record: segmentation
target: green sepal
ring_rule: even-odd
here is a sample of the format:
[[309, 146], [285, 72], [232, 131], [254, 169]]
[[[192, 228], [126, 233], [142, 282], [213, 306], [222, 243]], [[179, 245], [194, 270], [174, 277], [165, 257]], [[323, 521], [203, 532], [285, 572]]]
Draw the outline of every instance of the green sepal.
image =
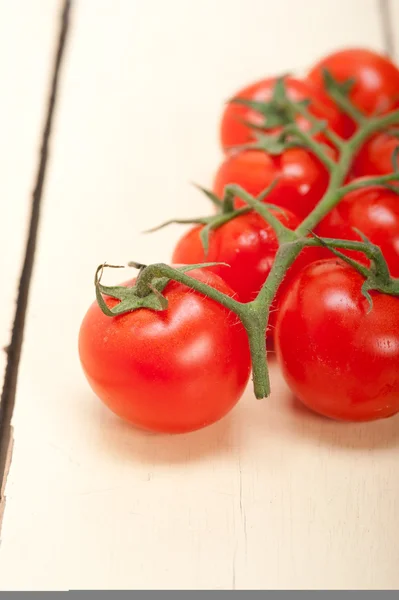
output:
[[257, 124], [246, 123], [251, 127], [259, 130], [272, 129], [294, 123], [296, 115], [300, 110], [308, 107], [310, 101], [307, 99], [296, 102], [290, 100], [287, 96], [284, 77], [279, 77], [276, 81], [271, 99], [268, 101], [263, 102], [239, 97], [235, 97], [230, 100], [230, 103], [242, 105], [251, 109], [263, 116], [265, 120], [263, 124]]
[[[328, 249], [335, 255], [351, 266], [365, 278], [361, 288], [361, 292], [366, 299], [369, 305], [369, 313], [373, 306], [372, 298], [369, 292], [376, 291], [387, 294], [397, 296], [399, 295], [399, 279], [391, 278], [388, 266], [380, 248], [374, 244], [357, 228], [353, 228], [354, 232], [361, 237], [362, 242], [359, 242], [359, 249], [355, 251], [363, 251], [369, 259], [371, 264], [369, 269], [357, 261], [347, 256], [325, 240], [313, 232], [311, 232], [312, 237], [318, 240], [320, 244]], [[354, 251], [353, 246], [347, 249]], [[340, 242], [345, 242], [345, 240], [340, 240]]]
[[254, 133], [255, 140], [253, 142], [249, 142], [245, 144], [233, 147], [235, 150], [257, 150], [266, 152], [273, 156], [282, 154], [286, 150], [292, 148], [302, 146], [301, 142], [295, 142], [294, 140], [283, 134], [269, 134], [258, 132]]
[[211, 191], [195, 183], [193, 183], [194, 187], [195, 187], [200, 191], [205, 194], [208, 198], [218, 209], [222, 208], [223, 204], [223, 200], [221, 199], [215, 194]]
[[355, 78], [350, 78], [342, 82], [338, 82], [333, 76], [329, 70], [323, 67], [322, 73], [324, 85], [327, 91], [331, 94], [337, 93], [346, 97], [348, 97], [354, 86], [356, 82]]
[[[138, 283], [139, 279], [145, 272], [146, 266], [140, 265], [140, 272], [134, 285], [130, 287], [122, 286], [105, 286], [100, 283], [104, 268], [125, 268], [120, 265], [110, 265], [103, 263], [97, 268], [95, 276], [95, 282], [96, 298], [100, 308], [106, 316], [113, 317], [121, 315], [141, 308], [145, 308], [156, 311], [162, 311], [168, 309], [168, 300], [161, 294], [171, 279], [167, 277], [154, 277], [147, 286], [148, 293], [144, 296], [138, 293]], [[185, 272], [199, 268], [204, 268], [216, 266], [224, 263], [212, 262], [214, 263], [203, 263], [192, 265], [187, 265], [174, 269], [177, 271]], [[104, 300], [103, 295], [109, 296], [120, 301], [114, 308], [109, 308]], [[132, 262], [127, 265], [137, 267], [137, 263]]]
[[[199, 233], [205, 256], [207, 256], [209, 249], [209, 245], [210, 233], [232, 220], [240, 216], [251, 212], [253, 208], [248, 206], [237, 209], [234, 206], [234, 198], [235, 194], [231, 189], [231, 184], [225, 185], [223, 199], [221, 200], [215, 196], [220, 204], [218, 213], [214, 215], [189, 219], [175, 219], [169, 220], [151, 229], [147, 230], [147, 233], [159, 230], [171, 224], [179, 224], [204, 225]], [[256, 200], [263, 203], [265, 207], [284, 214], [285, 212], [283, 208], [274, 204], [263, 202], [278, 183], [278, 178], [277, 178], [257, 196]], [[209, 197], [215, 195], [207, 189], [196, 186]]]

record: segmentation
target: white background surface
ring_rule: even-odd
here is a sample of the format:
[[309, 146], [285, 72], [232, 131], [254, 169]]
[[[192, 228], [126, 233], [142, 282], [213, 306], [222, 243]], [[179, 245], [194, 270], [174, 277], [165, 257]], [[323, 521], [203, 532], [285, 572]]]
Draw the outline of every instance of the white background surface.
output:
[[[237, 88], [266, 74], [305, 67], [321, 55], [343, 45], [364, 45], [381, 50], [385, 48], [378, 1], [372, 0], [206, 0], [187, 2], [180, 0], [76, 0], [61, 81], [23, 349], [14, 416], [14, 452], [7, 484], [0, 552], [0, 589], [137, 588], [248, 589], [277, 588], [398, 588], [399, 419], [367, 425], [339, 425], [312, 415], [295, 404], [273, 366], [273, 394], [268, 401], [256, 402], [249, 387], [241, 403], [227, 418], [206, 430], [176, 438], [139, 433], [112, 416], [93, 396], [81, 372], [77, 354], [77, 334], [82, 316], [93, 298], [92, 275], [99, 262], [168, 261], [179, 230], [176, 226], [149, 237], [139, 232], [167, 218], [207, 213], [208, 204], [187, 182], [210, 184], [220, 157], [216, 130], [223, 103]], [[58, 22], [60, 4], [55, 0], [17, 0], [2, 5], [0, 17], [0, 68], [3, 80], [1, 127], [2, 176], [0, 186], [3, 215], [0, 255], [4, 287], [0, 326], [1, 345], [8, 344], [24, 242]]]

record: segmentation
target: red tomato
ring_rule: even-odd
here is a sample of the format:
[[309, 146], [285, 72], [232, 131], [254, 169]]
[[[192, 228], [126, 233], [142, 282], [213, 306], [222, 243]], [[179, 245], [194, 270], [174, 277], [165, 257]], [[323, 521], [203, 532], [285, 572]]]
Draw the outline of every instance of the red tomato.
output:
[[352, 268], [341, 261], [329, 260], [316, 262], [303, 269], [283, 299], [277, 320], [275, 339], [276, 353], [285, 378], [293, 393], [307, 406], [316, 412], [334, 419], [353, 421], [367, 421], [391, 416], [399, 411], [399, 298], [371, 291], [374, 306], [370, 312], [368, 301], [360, 292], [364, 279]]
[[[254, 299], [270, 272], [278, 247], [277, 237], [273, 229], [254, 211], [235, 218], [210, 233], [208, 253], [205, 255], [200, 237], [200, 232], [203, 226], [195, 226], [183, 235], [176, 245], [172, 259], [173, 263], [192, 264], [206, 261], [227, 263], [230, 267], [222, 266], [211, 267], [213, 271], [219, 275], [237, 292], [238, 298], [241, 302], [248, 302]], [[324, 256], [330, 252], [320, 248], [309, 248], [304, 250], [290, 268], [280, 288], [269, 317], [269, 334], [274, 329], [279, 300], [295, 275], [307, 264]], [[271, 211], [284, 225], [293, 230], [299, 225], [299, 219], [288, 211], [280, 212]]]
[[[183, 235], [176, 245], [172, 258], [172, 262], [178, 264], [196, 264], [202, 262], [224, 262], [231, 266], [216, 266], [211, 269], [222, 277], [231, 288], [237, 292], [240, 301], [247, 302], [255, 298], [271, 269], [278, 246], [276, 234], [260, 215], [254, 212], [250, 212], [234, 218], [215, 230], [210, 231], [208, 253], [205, 255], [200, 236], [203, 225], [195, 226]], [[288, 211], [281, 212], [271, 211], [283, 224], [293, 230], [299, 225], [299, 219]]]
[[[253, 131], [244, 121], [254, 125], [263, 125], [264, 117], [258, 112], [246, 106], [230, 102], [226, 107], [222, 115], [220, 135], [223, 149], [227, 151], [230, 147], [244, 144], [254, 139]], [[310, 99], [309, 111], [316, 117], [327, 121], [332, 129], [340, 134], [345, 135], [346, 119], [330, 101], [322, 93], [307, 82], [289, 77], [284, 77], [287, 95], [293, 101]], [[268, 78], [252, 84], [236, 93], [234, 97], [263, 102], [270, 101], [273, 94], [276, 78]], [[299, 114], [296, 121], [303, 130], [308, 130], [312, 127], [311, 123]]]
[[388, 58], [370, 50], [353, 48], [334, 52], [321, 60], [309, 71], [308, 80], [319, 89], [323, 89], [323, 69], [327, 69], [337, 81], [343, 82], [351, 78], [355, 79], [355, 84], [350, 94], [350, 98], [356, 107], [367, 115], [388, 112], [399, 106], [399, 70]]
[[[176, 282], [170, 282], [163, 292], [169, 303], [168, 310], [158, 312], [143, 308], [117, 317], [105, 316], [96, 302], [89, 309], [80, 328], [79, 345], [80, 357], [85, 374], [93, 390], [110, 409], [124, 419], [141, 428], [161, 432], [176, 433], [192, 431], [206, 426], [220, 419], [232, 409], [242, 394], [249, 378], [250, 358], [246, 333], [236, 316], [214, 301]], [[207, 270], [190, 271], [190, 276], [208, 284], [232, 297], [234, 293], [222, 279]], [[106, 304], [112, 308], [118, 301], [107, 297]]]
[[[357, 228], [375, 244], [381, 248], [389, 267], [392, 276], [399, 277], [399, 198], [398, 194], [380, 186], [373, 186], [348, 193], [341, 201], [324, 219], [318, 226], [317, 231], [320, 236], [361, 241], [361, 237], [354, 232], [352, 228]], [[349, 256], [365, 264], [370, 264], [363, 253], [343, 251]]]
[[[285, 150], [282, 154], [275, 156], [270, 155], [264, 151], [248, 150], [237, 152], [225, 157], [216, 174], [214, 181], [213, 190], [217, 196], [222, 197], [224, 188], [227, 184], [232, 183], [238, 184], [251, 194], [256, 196], [270, 185], [277, 177], [279, 181], [265, 201], [288, 209], [303, 218], [308, 215], [323, 195], [328, 185], [329, 175], [326, 169], [317, 158], [305, 149], [298, 148]], [[237, 197], [235, 203], [238, 208], [246, 203]]]
[[[391, 135], [387, 132], [384, 132], [372, 137], [361, 149], [353, 164], [353, 173], [358, 176], [373, 175], [385, 175], [393, 172], [393, 153], [399, 144], [399, 139]], [[399, 170], [399, 159], [397, 159], [397, 165]]]

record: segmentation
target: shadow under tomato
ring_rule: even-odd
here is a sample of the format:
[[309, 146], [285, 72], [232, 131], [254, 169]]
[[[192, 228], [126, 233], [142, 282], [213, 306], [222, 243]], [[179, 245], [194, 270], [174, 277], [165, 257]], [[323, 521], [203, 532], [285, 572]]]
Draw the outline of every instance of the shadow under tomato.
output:
[[96, 442], [100, 451], [120, 457], [129, 458], [150, 464], [175, 464], [199, 461], [208, 456], [214, 456], [234, 453], [238, 445], [238, 435], [239, 425], [234, 417], [236, 407], [226, 416], [219, 421], [202, 429], [190, 433], [176, 434], [166, 434], [150, 432], [137, 428], [119, 418], [110, 411], [93, 396], [90, 401], [99, 403], [95, 409], [91, 411], [98, 421], [96, 429], [98, 436]]
[[263, 463], [273, 456], [274, 448], [288, 446], [288, 456], [291, 448], [303, 443], [314, 445], [315, 453], [319, 447], [329, 447], [351, 451], [362, 450], [383, 450], [399, 446], [399, 416], [367, 423], [352, 423], [335, 421], [314, 413], [295, 398], [284, 381], [276, 361], [272, 359], [270, 363], [272, 394], [268, 399], [256, 400], [253, 395], [251, 381], [240, 401], [230, 413], [218, 422], [203, 429], [191, 433], [174, 435], [145, 432], [123, 421], [111, 412], [93, 395], [83, 401], [88, 411], [94, 433], [94, 443], [100, 452], [119, 460], [126, 460], [143, 464], [187, 464], [220, 457], [238, 458], [254, 451], [256, 455], [261, 454]]
[[293, 435], [316, 441], [316, 445], [336, 447], [350, 450], [363, 449], [368, 450], [387, 449], [399, 446], [399, 414], [390, 418], [366, 422], [347, 422], [330, 419], [312, 411], [291, 393], [287, 405], [287, 410], [291, 416], [287, 419], [286, 423]]

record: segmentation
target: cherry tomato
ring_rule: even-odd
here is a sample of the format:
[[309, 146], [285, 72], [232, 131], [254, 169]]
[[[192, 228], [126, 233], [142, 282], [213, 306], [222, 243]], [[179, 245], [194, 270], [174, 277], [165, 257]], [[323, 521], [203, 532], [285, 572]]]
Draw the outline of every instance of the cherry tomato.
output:
[[[96, 302], [90, 307], [81, 325], [79, 340], [80, 357], [85, 374], [93, 390], [114, 413], [137, 426], [152, 431], [175, 433], [192, 431], [206, 426], [220, 419], [232, 409], [242, 394], [249, 378], [250, 358], [246, 333], [236, 316], [214, 301], [176, 282], [170, 282], [163, 292], [169, 303], [167, 310], [158, 312], [144, 308], [116, 317], [105, 316]], [[205, 269], [190, 271], [190, 276], [208, 284], [232, 297], [234, 292], [221, 278]], [[118, 303], [113, 298], [106, 298], [107, 305], [111, 307]]]
[[[213, 190], [217, 196], [222, 197], [224, 188], [227, 184], [232, 183], [238, 184], [251, 194], [256, 196], [270, 185], [278, 177], [278, 183], [265, 200], [265, 201], [288, 209], [300, 217], [306, 217], [322, 197], [328, 185], [329, 175], [323, 164], [307, 150], [299, 148], [285, 150], [281, 155], [273, 156], [263, 151], [253, 150], [246, 150], [234, 153], [225, 157], [215, 176]], [[245, 202], [236, 197], [235, 203], [237, 207], [244, 206]]]
[[[346, 119], [338, 110], [331, 101], [325, 98], [324, 94], [307, 82], [290, 77], [284, 77], [287, 95], [292, 101], [310, 100], [309, 110], [313, 116], [327, 121], [332, 129], [340, 134], [345, 135]], [[264, 117], [258, 112], [248, 107], [230, 102], [226, 107], [222, 115], [220, 135], [222, 148], [227, 151], [233, 146], [242, 145], [254, 139], [253, 130], [245, 122], [255, 125], [263, 125]], [[234, 97], [263, 102], [271, 100], [277, 78], [268, 78], [252, 84], [236, 93]], [[299, 114], [296, 121], [303, 130], [308, 130], [313, 126], [310, 122]]]
[[[219, 275], [237, 292], [238, 298], [241, 302], [248, 302], [254, 299], [270, 272], [278, 247], [277, 237], [273, 229], [264, 220], [261, 216], [254, 212], [238, 216], [217, 229], [210, 232], [208, 253], [205, 254], [200, 237], [200, 233], [203, 226], [195, 226], [183, 235], [176, 245], [172, 259], [173, 263], [194, 264], [201, 262], [223, 262], [230, 266], [221, 266], [212, 267], [213, 271]], [[305, 265], [326, 255], [330, 256], [330, 252], [320, 248], [308, 248], [303, 251], [288, 271], [274, 301], [270, 315], [268, 334], [272, 337], [280, 299], [293, 278]], [[287, 210], [283, 212], [270, 210], [284, 225], [293, 230], [299, 225], [299, 219]]]
[[[388, 264], [392, 276], [399, 277], [399, 195], [381, 186], [373, 186], [348, 193], [340, 202], [323, 220], [318, 226], [317, 231], [320, 236], [361, 241], [361, 237], [352, 228], [356, 228], [369, 238], [372, 242], [380, 247]], [[349, 256], [367, 265], [368, 261], [363, 253], [343, 251]]]
[[320, 90], [323, 90], [323, 69], [327, 69], [337, 81], [342, 82], [353, 78], [355, 83], [349, 97], [356, 107], [367, 115], [378, 113], [386, 113], [399, 106], [399, 70], [388, 58], [373, 51], [365, 49], [353, 48], [334, 52], [321, 60], [309, 71], [308, 80]]
[[[172, 258], [172, 262], [177, 264], [196, 264], [202, 262], [224, 262], [230, 266], [212, 266], [212, 270], [222, 277], [231, 288], [237, 292], [240, 301], [247, 302], [254, 299], [269, 273], [278, 249], [278, 242], [275, 232], [258, 213], [250, 212], [232, 219], [220, 227], [210, 232], [208, 253], [205, 254], [200, 236], [203, 225], [195, 226], [183, 235], [176, 245]], [[296, 216], [287, 211], [278, 212], [274, 210], [270, 211], [285, 225], [293, 230], [300, 224]]]
[[293, 393], [308, 407], [318, 413], [334, 419], [352, 421], [367, 421], [391, 416], [399, 411], [399, 298], [371, 291], [373, 306], [369, 311], [369, 303], [360, 291], [364, 280], [353, 268], [338, 260], [333, 260], [314, 262], [303, 269], [283, 299], [277, 320], [275, 339], [276, 353], [285, 378]]
[[[353, 166], [353, 173], [358, 176], [373, 175], [385, 175], [393, 172], [393, 154], [395, 150], [399, 145], [399, 139], [388, 132], [384, 132], [374, 136], [363, 146], [355, 160]], [[399, 159], [397, 158], [396, 163], [399, 170]]]

